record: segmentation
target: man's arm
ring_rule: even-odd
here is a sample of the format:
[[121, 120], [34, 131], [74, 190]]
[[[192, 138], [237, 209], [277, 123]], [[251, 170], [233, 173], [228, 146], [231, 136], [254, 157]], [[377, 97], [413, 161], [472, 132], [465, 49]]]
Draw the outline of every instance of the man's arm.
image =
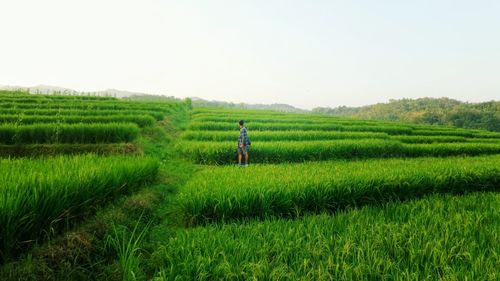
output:
[[241, 133], [242, 137], [242, 145], [245, 146], [246, 146], [249, 141], [249, 140], [246, 128], [244, 129], [243, 129]]

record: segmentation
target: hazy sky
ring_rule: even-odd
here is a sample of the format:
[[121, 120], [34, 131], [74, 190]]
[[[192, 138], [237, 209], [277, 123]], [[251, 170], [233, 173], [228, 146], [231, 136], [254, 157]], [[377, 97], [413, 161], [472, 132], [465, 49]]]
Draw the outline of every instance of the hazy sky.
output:
[[316, 1], [230, 0], [226, 1], [152, 0], [131, 1], [87, 0], [0, 0], [0, 84], [28, 86], [46, 84], [71, 88], [82, 91], [91, 91], [109, 88], [172, 95], [180, 97], [191, 96], [237, 102], [262, 103], [285, 103], [304, 108], [319, 106], [360, 105], [386, 101], [390, 99], [445, 96], [470, 101], [500, 100], [500, 1], [418, 0]]

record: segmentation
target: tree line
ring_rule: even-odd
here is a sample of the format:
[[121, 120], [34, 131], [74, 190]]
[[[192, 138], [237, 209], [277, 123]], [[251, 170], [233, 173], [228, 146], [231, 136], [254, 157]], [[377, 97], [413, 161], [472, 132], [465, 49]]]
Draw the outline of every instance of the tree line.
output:
[[483, 129], [500, 132], [500, 101], [493, 101], [478, 103], [469, 103], [447, 98], [420, 98], [418, 99], [410, 99], [392, 100], [388, 103], [381, 103], [359, 107], [350, 107], [342, 106], [334, 108], [324, 107], [318, 107], [311, 110], [315, 113], [320, 113], [338, 116], [346, 116], [367, 119], [385, 120], [418, 123], [446, 125], [451, 125], [462, 128], [473, 129]]

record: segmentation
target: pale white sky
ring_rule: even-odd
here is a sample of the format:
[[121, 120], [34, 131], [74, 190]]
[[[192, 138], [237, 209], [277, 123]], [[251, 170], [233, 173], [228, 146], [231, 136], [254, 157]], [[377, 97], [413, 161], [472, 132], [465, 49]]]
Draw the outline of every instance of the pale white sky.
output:
[[226, 101], [256, 103], [286, 103], [303, 108], [346, 105], [354, 106], [386, 101], [390, 99], [445, 96], [468, 101], [500, 100], [500, 1], [418, 0], [353, 1], [233, 0], [224, 1], [110, 0], [0, 0], [0, 85], [30, 86], [44, 84], [66, 87], [82, 91], [102, 90], [107, 88], [172, 95], [180, 97], [193, 96]]

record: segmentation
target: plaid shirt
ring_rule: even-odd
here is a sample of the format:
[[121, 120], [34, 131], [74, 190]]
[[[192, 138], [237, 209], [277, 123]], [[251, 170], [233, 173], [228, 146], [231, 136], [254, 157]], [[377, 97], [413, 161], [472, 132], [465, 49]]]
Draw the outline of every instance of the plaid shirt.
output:
[[245, 127], [242, 127], [240, 130], [240, 135], [238, 140], [238, 144], [239, 146], [243, 144], [245, 145], [249, 145], [250, 141], [248, 136], [247, 131]]

